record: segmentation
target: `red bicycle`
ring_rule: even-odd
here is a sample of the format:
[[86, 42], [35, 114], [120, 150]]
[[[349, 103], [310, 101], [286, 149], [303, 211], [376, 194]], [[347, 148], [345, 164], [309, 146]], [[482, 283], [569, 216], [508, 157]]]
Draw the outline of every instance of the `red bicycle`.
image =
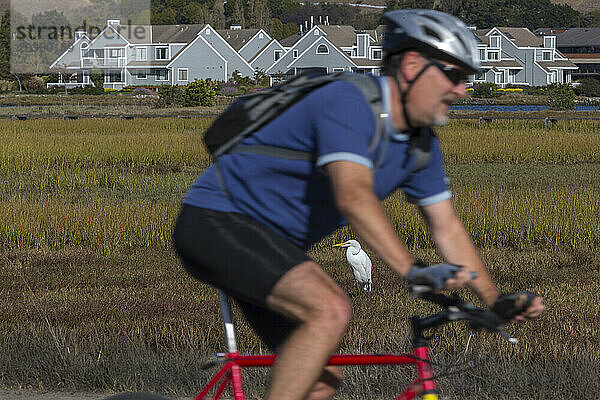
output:
[[[424, 400], [439, 400], [435, 379], [441, 375], [434, 375], [429, 354], [429, 346], [424, 331], [438, 327], [446, 323], [463, 320], [468, 322], [471, 328], [475, 330], [483, 328], [499, 334], [512, 343], [519, 342], [503, 329], [504, 321], [491, 311], [479, 308], [463, 300], [455, 294], [449, 295], [431, 292], [426, 286], [411, 286], [409, 290], [412, 297], [417, 297], [441, 306], [444, 310], [425, 317], [412, 316], [410, 320], [412, 331], [412, 341], [413, 349], [412, 353], [396, 354], [339, 354], [331, 356], [328, 365], [346, 366], [353, 365], [390, 365], [407, 364], [416, 366], [417, 376], [394, 400], [409, 400], [421, 395]], [[222, 365], [219, 370], [195, 398], [195, 400], [220, 400], [227, 389], [234, 400], [246, 400], [243, 388], [242, 368], [251, 367], [268, 367], [274, 364], [277, 355], [242, 355], [238, 353], [229, 298], [219, 290], [220, 303], [228, 352], [217, 354], [215, 360], [204, 365], [205, 369], [218, 365]], [[123, 393], [109, 397], [104, 400], [170, 400], [164, 397], [149, 393]]]

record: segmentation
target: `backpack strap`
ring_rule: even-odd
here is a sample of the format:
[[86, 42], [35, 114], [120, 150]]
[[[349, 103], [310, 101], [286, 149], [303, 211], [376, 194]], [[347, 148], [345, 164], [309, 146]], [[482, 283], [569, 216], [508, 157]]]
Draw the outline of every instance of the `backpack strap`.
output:
[[411, 135], [410, 139], [411, 147], [410, 152], [415, 155], [415, 163], [412, 172], [415, 173], [420, 171], [428, 164], [431, 154], [431, 138], [433, 133], [432, 128], [426, 127], [419, 129]]

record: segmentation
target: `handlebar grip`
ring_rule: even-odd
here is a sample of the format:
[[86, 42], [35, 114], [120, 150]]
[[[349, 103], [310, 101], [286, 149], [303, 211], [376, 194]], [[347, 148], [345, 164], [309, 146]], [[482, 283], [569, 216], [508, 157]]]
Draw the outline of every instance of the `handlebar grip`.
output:
[[[408, 288], [409, 293], [410, 297], [414, 298], [418, 297], [422, 294], [433, 291], [433, 288], [430, 286], [422, 284], [410, 284]], [[478, 277], [478, 273], [474, 271], [470, 271], [470, 277], [471, 279], [475, 279]]]
[[524, 291], [501, 295], [496, 301], [492, 307], [492, 311], [506, 321], [509, 321], [526, 310], [531, 305], [534, 298], [538, 296], [530, 292]]

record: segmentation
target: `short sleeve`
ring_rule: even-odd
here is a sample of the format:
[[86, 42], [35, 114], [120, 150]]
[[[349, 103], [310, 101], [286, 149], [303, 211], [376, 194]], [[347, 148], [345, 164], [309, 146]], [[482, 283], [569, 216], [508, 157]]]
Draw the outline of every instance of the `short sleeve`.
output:
[[348, 82], [338, 81], [327, 86], [319, 91], [319, 96], [315, 96], [315, 100], [319, 105], [317, 114], [312, 118], [314, 127], [317, 157], [316, 165], [321, 167], [331, 162], [344, 160], [358, 163], [373, 169], [373, 161], [368, 149], [375, 133], [375, 118], [369, 104], [358, 88]]
[[439, 146], [439, 142], [436, 137], [432, 137], [432, 145], [430, 158], [426, 166], [418, 172], [411, 174], [409, 178], [403, 185], [404, 192], [408, 201], [419, 206], [428, 206], [445, 200], [451, 198], [451, 193], [449, 187], [449, 180], [447, 177], [443, 163], [443, 157]]

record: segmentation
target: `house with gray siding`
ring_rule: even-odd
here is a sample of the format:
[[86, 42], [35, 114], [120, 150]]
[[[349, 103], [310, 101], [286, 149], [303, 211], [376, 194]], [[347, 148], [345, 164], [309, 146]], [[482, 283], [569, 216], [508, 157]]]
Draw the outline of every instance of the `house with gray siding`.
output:
[[556, 47], [556, 36], [548, 36], [542, 39], [526, 28], [502, 27], [495, 27], [491, 29], [473, 31], [477, 39], [480, 58], [482, 62], [482, 72], [473, 77], [473, 84], [485, 82], [494, 83], [502, 87], [510, 85], [544, 86], [554, 83], [571, 83], [571, 73], [577, 70], [577, 66], [567, 59]]
[[349, 71], [361, 73], [372, 73], [378, 76], [382, 57], [381, 30], [365, 31], [359, 31], [351, 26], [329, 25], [313, 25], [306, 31], [280, 41], [286, 51], [276, 62], [267, 69], [266, 73], [277, 79], [287, 79], [308, 70], [318, 70], [324, 72]]
[[[235, 70], [243, 76], [252, 76], [255, 70], [234, 48], [209, 25], [167, 25], [145, 26], [121, 25], [119, 20], [109, 20], [105, 29], [93, 37], [84, 32], [78, 32], [71, 47], [53, 63], [51, 68], [62, 70], [66, 69], [72, 73], [68, 81], [48, 85], [70, 87], [91, 84], [89, 77], [91, 72], [97, 68], [104, 76], [104, 88], [119, 90], [127, 86], [155, 86], [165, 84], [179, 85], [186, 84], [195, 79], [209, 79], [225, 81], [231, 78]], [[247, 54], [254, 52], [251, 43], [259, 43], [266, 33], [256, 31], [257, 40], [253, 42], [254, 34], [242, 44], [251, 44], [247, 49]], [[265, 45], [271, 41], [270, 37], [264, 40]]]
[[539, 36], [556, 36], [556, 48], [580, 69], [573, 72], [572, 77], [574, 79], [595, 78], [600, 80], [600, 28], [570, 28], [566, 29], [539, 29], [534, 32]]

